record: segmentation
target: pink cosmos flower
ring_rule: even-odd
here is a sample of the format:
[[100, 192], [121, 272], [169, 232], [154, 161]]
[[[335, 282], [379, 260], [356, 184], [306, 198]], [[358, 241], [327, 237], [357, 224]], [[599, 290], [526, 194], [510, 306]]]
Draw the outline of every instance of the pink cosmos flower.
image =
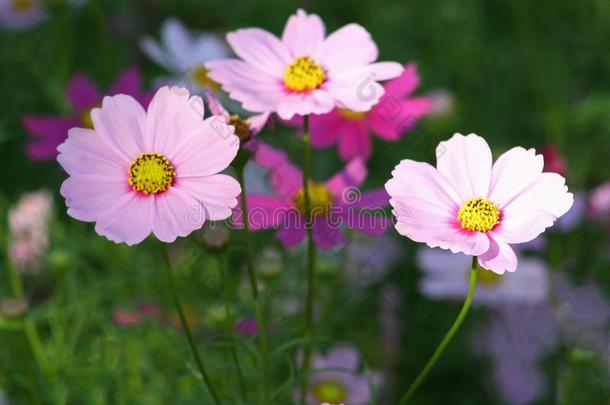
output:
[[267, 31], [257, 28], [241, 29], [227, 34], [227, 40], [240, 59], [213, 60], [206, 63], [211, 78], [222, 85], [232, 98], [242, 103], [245, 109], [255, 112], [277, 112], [282, 119], [290, 119], [295, 115], [324, 114], [338, 107], [360, 112], [369, 111], [383, 95], [384, 89], [377, 81], [392, 79], [402, 72], [402, 66], [394, 62], [384, 62], [372, 63], [378, 58], [378, 49], [367, 30], [356, 24], [349, 24], [327, 36], [324, 24], [319, 16], [298, 9], [297, 14], [290, 17], [284, 29], [281, 40]]
[[[382, 382], [381, 373], [373, 372], [368, 375], [358, 372], [360, 356], [357, 350], [350, 346], [345, 345], [332, 348], [324, 355], [317, 354], [313, 359], [312, 374], [310, 378], [306, 404], [317, 405], [323, 403], [328, 403], [334, 405], [346, 404], [353, 405], [365, 405], [371, 403], [373, 396], [370, 388], [378, 389]], [[300, 392], [296, 390], [295, 395], [297, 401], [300, 396]]]
[[[67, 98], [73, 110], [73, 114], [65, 117], [56, 117], [36, 115], [25, 115], [22, 123], [32, 137], [26, 148], [27, 155], [33, 160], [37, 161], [54, 160], [57, 155], [57, 146], [65, 140], [69, 129], [76, 127], [92, 128], [91, 112], [93, 108], [100, 107], [102, 100], [102, 95], [97, 86], [82, 74], [77, 74], [68, 84], [65, 90]], [[124, 94], [130, 95], [140, 102], [146, 108], [153, 94], [142, 92], [141, 87], [141, 77], [138, 68], [131, 68], [123, 72], [108, 92], [109, 95]]]
[[420, 81], [415, 64], [408, 64], [400, 76], [386, 83], [384, 87], [385, 92], [376, 105], [369, 112], [356, 112], [340, 108], [336, 108], [328, 114], [318, 115], [312, 115], [310, 126], [312, 146], [320, 148], [325, 148], [338, 143], [340, 157], [346, 161], [355, 157], [370, 158], [372, 151], [371, 132], [383, 140], [396, 141], [403, 134], [414, 127], [418, 119], [428, 113], [431, 107], [431, 100], [427, 97], [410, 97], [417, 87]]
[[397, 219], [396, 228], [399, 233], [415, 241], [477, 257], [480, 265], [499, 274], [517, 269], [518, 260], [510, 244], [524, 243], [534, 239], [571, 208], [574, 196], [567, 190], [564, 178], [555, 173], [543, 173], [543, 158], [532, 149], [514, 148], [501, 155], [493, 165], [491, 151], [484, 139], [474, 134], [466, 136], [455, 134], [450, 140], [440, 143], [436, 150], [437, 168], [429, 164], [410, 160], [403, 160], [392, 173], [393, 178], [386, 183], [386, 189], [391, 197], [390, 201]]
[[[343, 228], [355, 229], [370, 235], [379, 235], [385, 233], [389, 225], [389, 218], [380, 210], [387, 205], [388, 195], [382, 188], [361, 194], [356, 188], [364, 181], [367, 171], [362, 161], [357, 159], [350, 162], [343, 170], [324, 183], [311, 181], [309, 190], [313, 219], [313, 238], [316, 244], [323, 249], [328, 250], [344, 245], [347, 241]], [[255, 231], [272, 228], [278, 230], [276, 235], [285, 247], [295, 247], [306, 237], [307, 231], [306, 217], [304, 213], [304, 198], [302, 173], [300, 169], [289, 162], [287, 155], [261, 142], [254, 157], [255, 162], [270, 170], [270, 181], [277, 195], [266, 195], [251, 193], [247, 195], [250, 219], [250, 228]], [[241, 214], [237, 210], [233, 220], [241, 224]]]
[[205, 92], [206, 100], [213, 115], [222, 117], [231, 125], [235, 127], [235, 133], [238, 137], [241, 145], [252, 151], [255, 149], [255, 137], [265, 126], [271, 113], [264, 113], [244, 118], [237, 114], [231, 114], [224, 108], [211, 89], [207, 88]]
[[112, 316], [113, 321], [116, 326], [123, 328], [138, 325], [142, 323], [142, 317], [138, 313], [126, 308], [121, 308], [116, 310], [115, 310]]
[[58, 161], [70, 176], [61, 186], [61, 194], [65, 197], [69, 215], [83, 221], [96, 223], [95, 231], [115, 242], [124, 242], [130, 245], [139, 243], [152, 233], [163, 242], [172, 242], [179, 236], [184, 237], [203, 226], [204, 221], [226, 219], [237, 204], [236, 196], [241, 192], [238, 181], [229, 176], [218, 173], [226, 169], [237, 154], [238, 142], [233, 129], [220, 117], [203, 118], [204, 109], [201, 97], [190, 97], [188, 90], [177, 87], [158, 89], [146, 112], [133, 97], [125, 95], [105, 97], [101, 107], [92, 110], [93, 129], [74, 128], [69, 131], [68, 139], [59, 147]]

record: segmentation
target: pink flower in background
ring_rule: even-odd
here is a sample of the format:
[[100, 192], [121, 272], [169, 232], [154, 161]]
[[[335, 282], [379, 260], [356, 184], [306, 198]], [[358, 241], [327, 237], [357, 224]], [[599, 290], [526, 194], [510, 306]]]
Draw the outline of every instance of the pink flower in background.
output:
[[556, 147], [555, 145], [551, 144], [546, 144], [542, 149], [542, 154], [544, 158], [544, 170], [548, 172], [552, 172], [560, 174], [562, 176], [566, 177], [567, 173], [567, 166], [566, 161], [564, 157]]
[[534, 239], [570, 209], [573, 203], [573, 195], [567, 191], [564, 178], [555, 173], [543, 173], [544, 159], [532, 149], [514, 148], [501, 155], [493, 165], [491, 151], [484, 139], [474, 134], [466, 136], [455, 134], [450, 140], [440, 143], [436, 150], [437, 168], [426, 163], [403, 159], [392, 173], [392, 178], [386, 184], [386, 189], [391, 197], [390, 201], [397, 219], [396, 228], [399, 233], [415, 241], [477, 257], [480, 265], [499, 274], [517, 269], [518, 260], [510, 245], [524, 243]]
[[46, 190], [42, 190], [23, 194], [16, 205], [10, 209], [8, 214], [9, 228], [9, 254], [12, 262], [21, 273], [36, 273], [42, 269], [42, 260], [49, 244], [48, 235], [48, 224], [51, 216], [53, 205], [53, 198], [50, 192]]
[[[336, 346], [323, 355], [318, 354], [313, 359], [312, 374], [309, 380], [309, 390], [307, 394], [307, 405], [317, 405], [321, 403], [328, 403], [334, 405], [346, 404], [353, 405], [365, 405], [371, 403], [373, 398], [370, 387], [378, 389], [382, 382], [381, 374], [374, 372], [367, 374], [358, 372], [360, 356], [357, 350], [350, 346]], [[301, 393], [297, 391], [295, 397], [298, 402]]]
[[232, 98], [242, 103], [245, 109], [255, 112], [277, 112], [282, 119], [290, 119], [295, 115], [324, 114], [338, 107], [360, 112], [367, 112], [377, 103], [384, 93], [384, 88], [376, 81], [387, 80], [399, 76], [403, 69], [400, 64], [393, 62], [377, 62], [378, 50], [368, 31], [358, 24], [349, 24], [327, 36], [324, 24], [318, 16], [299, 9], [296, 14], [290, 17], [284, 29], [281, 40], [267, 31], [257, 28], [241, 29], [228, 34], [227, 39], [233, 50], [242, 59], [231, 59], [212, 61], [206, 63], [211, 78], [222, 85]]
[[35, 25], [45, 19], [46, 13], [43, 6], [44, 2], [41, 0], [0, 0], [0, 25], [7, 29], [18, 30], [25, 29]]
[[[522, 258], [520, 262], [520, 271], [501, 276], [489, 270], [483, 269], [478, 269], [478, 283], [473, 302], [480, 304], [495, 305], [526, 302], [533, 303], [545, 301], [549, 290], [549, 270], [544, 261], [533, 258]], [[470, 270], [471, 258], [462, 254], [454, 254], [444, 250], [424, 247], [417, 251], [416, 263], [424, 274], [419, 283], [419, 290], [426, 296], [435, 299], [456, 299], [463, 300], [468, 291], [468, 274]]]
[[[309, 188], [313, 219], [313, 236], [315, 243], [323, 249], [327, 250], [344, 245], [347, 241], [343, 227], [355, 229], [367, 234], [378, 235], [385, 233], [389, 225], [389, 217], [374, 214], [387, 205], [388, 195], [382, 188], [360, 194], [356, 187], [362, 184], [367, 174], [367, 170], [361, 160], [357, 159], [347, 164], [346, 168], [325, 182], [311, 182]], [[266, 195], [251, 193], [247, 195], [250, 218], [250, 226], [252, 230], [277, 229], [276, 235], [285, 247], [295, 247], [306, 237], [307, 227], [304, 209], [303, 181], [301, 170], [289, 162], [286, 154], [265, 144], [260, 144], [254, 158], [255, 162], [270, 170], [272, 186], [277, 195]], [[241, 215], [237, 210], [233, 220], [241, 224]]]
[[141, 324], [142, 322], [142, 317], [137, 313], [128, 309], [122, 308], [116, 310], [113, 314], [112, 318], [116, 326], [124, 328]]
[[70, 130], [68, 138], [59, 148], [58, 161], [70, 176], [62, 185], [61, 194], [65, 197], [69, 215], [76, 219], [96, 223], [95, 231], [115, 242], [124, 242], [130, 245], [139, 243], [152, 233], [162, 242], [172, 242], [178, 237], [184, 237], [203, 226], [205, 221], [227, 219], [231, 214], [231, 209], [237, 205], [237, 196], [240, 192], [239, 182], [229, 176], [218, 173], [226, 169], [236, 155], [239, 141], [222, 117], [203, 118], [204, 110], [202, 98], [190, 96], [187, 89], [175, 87], [164, 87], [158, 90], [146, 111], [133, 97], [125, 95], [105, 97], [101, 108], [94, 108], [91, 114], [94, 129], [74, 128]]
[[222, 117], [231, 125], [235, 127], [235, 133], [238, 137], [242, 146], [244, 146], [253, 151], [254, 149], [254, 143], [256, 135], [263, 129], [269, 119], [270, 113], [264, 113], [244, 118], [237, 114], [230, 114], [222, 105], [214, 94], [210, 89], [206, 89], [205, 94], [208, 105], [212, 114], [218, 116]]
[[[102, 104], [102, 95], [97, 86], [82, 74], [77, 74], [68, 84], [65, 91], [68, 100], [73, 110], [72, 115], [61, 117], [34, 115], [24, 115], [23, 124], [30, 135], [31, 139], [26, 148], [27, 155], [33, 160], [42, 161], [55, 159], [57, 155], [57, 147], [66, 139], [69, 129], [77, 127], [92, 128], [91, 110]], [[146, 108], [152, 95], [141, 90], [141, 77], [138, 68], [131, 68], [123, 72], [108, 92], [109, 95], [124, 94], [132, 96]]]
[[355, 157], [370, 158], [372, 151], [371, 132], [383, 140], [396, 141], [407, 131], [412, 130], [418, 119], [427, 114], [431, 107], [431, 100], [427, 97], [410, 97], [418, 86], [420, 81], [415, 64], [407, 64], [402, 74], [384, 85], [385, 93], [369, 112], [356, 112], [340, 108], [335, 109], [328, 114], [318, 115], [312, 115], [310, 126], [312, 146], [320, 148], [326, 148], [338, 143], [340, 157], [346, 161]]
[[595, 218], [610, 223], [610, 181], [599, 186], [590, 193], [589, 200], [589, 207], [591, 215]]

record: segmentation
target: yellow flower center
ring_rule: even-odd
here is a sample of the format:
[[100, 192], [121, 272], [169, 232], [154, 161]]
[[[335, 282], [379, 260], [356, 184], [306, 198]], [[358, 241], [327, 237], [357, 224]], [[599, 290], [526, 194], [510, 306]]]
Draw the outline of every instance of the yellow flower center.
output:
[[317, 89], [326, 79], [326, 75], [321, 65], [316, 62], [308, 56], [303, 56], [294, 60], [292, 64], [286, 68], [284, 75], [284, 84], [289, 89], [298, 92], [304, 92]]
[[29, 10], [34, 7], [34, 1], [32, 0], [13, 0], [12, 5], [12, 9], [15, 11], [19, 12], [23, 12]]
[[140, 192], [146, 195], [153, 194], [157, 194], [165, 191], [173, 184], [175, 176], [175, 172], [173, 167], [169, 160], [164, 156], [155, 152], [148, 152], [140, 155], [132, 162], [129, 168], [129, 183], [135, 191]]
[[[485, 269], [478, 266], [477, 270], [477, 283], [486, 286], [494, 286], [500, 284], [503, 280], [503, 276], [500, 275], [490, 270]], [[466, 271], [466, 277], [469, 277], [470, 267]]]
[[340, 116], [349, 120], [360, 121], [366, 118], [367, 113], [365, 112], [358, 112], [347, 109], [338, 108], [337, 111]]
[[496, 205], [486, 198], [471, 198], [461, 207], [456, 218], [459, 220], [462, 229], [471, 231], [484, 232], [492, 230], [500, 221], [500, 211], [497, 205]]
[[202, 87], [209, 87], [214, 90], [220, 90], [222, 86], [215, 81], [209, 77], [209, 69], [203, 66], [200, 66], [192, 71], [192, 78], [195, 83], [196, 84]]
[[339, 382], [331, 380], [323, 381], [313, 385], [312, 388], [312, 392], [315, 399], [319, 402], [323, 402], [331, 404], [341, 404], [345, 403], [348, 398], [348, 392], [345, 386]]
[[235, 114], [230, 117], [229, 121], [229, 125], [235, 126], [235, 133], [239, 138], [241, 143], [243, 144], [247, 142], [251, 139], [252, 135], [251, 129], [246, 120], [243, 119], [238, 115]]
[[[313, 216], [324, 214], [331, 208], [334, 196], [324, 184], [315, 183], [311, 182], [308, 186], [310, 205], [312, 217]], [[294, 202], [295, 206], [302, 214], [306, 215], [304, 189], [301, 189], [294, 198]]]

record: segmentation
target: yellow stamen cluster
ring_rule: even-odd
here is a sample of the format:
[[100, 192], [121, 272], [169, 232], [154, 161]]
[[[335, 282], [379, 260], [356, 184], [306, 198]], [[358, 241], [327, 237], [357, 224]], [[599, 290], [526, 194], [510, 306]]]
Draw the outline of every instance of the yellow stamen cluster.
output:
[[284, 84], [289, 89], [298, 92], [304, 92], [317, 89], [326, 80], [326, 75], [324, 69], [316, 62], [308, 56], [303, 56], [294, 60], [292, 64], [286, 68], [284, 75]]
[[240, 139], [240, 143], [243, 144], [249, 141], [252, 136], [252, 132], [246, 120], [243, 119], [238, 115], [235, 114], [230, 116], [229, 122], [228, 124], [235, 127], [235, 133], [238, 137]]
[[497, 205], [496, 205], [486, 198], [471, 198], [460, 208], [457, 217], [460, 223], [461, 227], [465, 230], [481, 232], [486, 232], [491, 230], [500, 222], [500, 211]]
[[173, 167], [169, 160], [164, 156], [155, 152], [148, 152], [140, 155], [132, 162], [129, 168], [129, 177], [128, 182], [136, 192], [140, 192], [146, 195], [153, 194], [157, 194], [165, 191], [173, 184], [175, 177], [175, 172]]
[[201, 66], [194, 69], [191, 73], [193, 81], [198, 85], [202, 87], [209, 87], [214, 90], [220, 90], [221, 86], [215, 81], [209, 77], [209, 69], [203, 66]]
[[[331, 208], [334, 197], [328, 188], [324, 184], [316, 183], [309, 183], [308, 188], [310, 203], [310, 207], [312, 216], [324, 214]], [[306, 215], [305, 202], [304, 189], [301, 189], [294, 198], [294, 202], [295, 206], [302, 214]]]
[[313, 385], [312, 390], [313, 395], [317, 402], [322, 402], [332, 404], [339, 404], [346, 403], [349, 394], [346, 388], [342, 383], [336, 381], [330, 380], [322, 381]]
[[347, 109], [338, 108], [337, 111], [338, 112], [340, 116], [349, 120], [360, 121], [366, 118], [367, 113], [365, 112], [358, 112]]

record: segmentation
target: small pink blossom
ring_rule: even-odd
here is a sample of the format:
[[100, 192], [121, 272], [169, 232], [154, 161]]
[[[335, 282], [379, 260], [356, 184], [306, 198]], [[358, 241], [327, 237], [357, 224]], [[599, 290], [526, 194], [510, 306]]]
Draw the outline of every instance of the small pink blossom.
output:
[[142, 317], [137, 313], [128, 309], [122, 308], [118, 309], [114, 312], [112, 317], [115, 324], [116, 325], [123, 328], [138, 325], [142, 323]]
[[[347, 164], [343, 170], [324, 182], [311, 182], [309, 186], [312, 216], [313, 238], [317, 245], [326, 250], [345, 245], [347, 240], [343, 229], [347, 227], [372, 235], [382, 235], [389, 227], [389, 218], [381, 211], [387, 204], [388, 196], [383, 188], [362, 193], [355, 187], [362, 185], [368, 172], [361, 159], [355, 159]], [[304, 209], [302, 171], [290, 162], [286, 154], [265, 144], [260, 144], [254, 158], [255, 162], [270, 170], [271, 183], [276, 195], [266, 195], [254, 193], [247, 193], [251, 230], [277, 229], [276, 235], [285, 247], [296, 247], [306, 236], [308, 227]], [[241, 213], [237, 210], [234, 220], [241, 225]]]
[[[39, 161], [54, 160], [57, 155], [57, 147], [65, 140], [70, 129], [76, 127], [92, 128], [91, 110], [100, 106], [103, 98], [98, 87], [83, 74], [76, 74], [68, 84], [65, 90], [66, 96], [73, 111], [70, 115], [58, 117], [27, 114], [23, 118], [23, 124], [31, 138], [26, 148], [26, 153], [32, 160]], [[130, 68], [123, 72], [108, 92], [109, 95], [124, 94], [132, 96], [146, 108], [152, 95], [141, 90], [142, 85], [140, 73], [137, 68]]]
[[236, 155], [239, 141], [222, 117], [203, 118], [203, 100], [196, 96], [191, 97], [187, 89], [175, 87], [164, 87], [158, 90], [146, 112], [132, 96], [120, 95], [104, 98], [101, 108], [95, 108], [92, 112], [93, 129], [77, 128], [70, 129], [68, 138], [59, 148], [58, 161], [70, 176], [62, 185], [61, 194], [65, 197], [69, 216], [87, 222], [95, 222], [98, 233], [117, 243], [124, 242], [130, 245], [139, 243], [152, 233], [163, 242], [172, 242], [178, 237], [185, 237], [209, 220], [222, 220], [228, 218], [236, 205], [240, 187], [238, 182], [230, 176], [219, 173], [227, 168]]
[[384, 84], [385, 93], [369, 112], [356, 112], [339, 108], [334, 110], [327, 114], [311, 116], [310, 128], [312, 146], [320, 148], [325, 148], [338, 143], [340, 157], [345, 160], [360, 157], [364, 159], [369, 159], [372, 152], [372, 146], [371, 133], [386, 141], [396, 141], [406, 132], [413, 129], [418, 119], [427, 114], [431, 107], [431, 100], [426, 97], [412, 97], [411, 95], [418, 86], [420, 81], [415, 64], [408, 64], [400, 76]]
[[544, 158], [544, 170], [548, 172], [552, 172], [560, 174], [562, 176], [566, 177], [567, 173], [567, 165], [566, 161], [564, 157], [560, 152], [555, 145], [551, 144], [546, 144], [542, 149], [542, 154]]
[[276, 112], [282, 119], [290, 119], [295, 115], [324, 114], [338, 107], [360, 112], [369, 111], [384, 94], [384, 89], [377, 81], [392, 79], [402, 72], [402, 66], [394, 62], [375, 62], [378, 57], [378, 49], [369, 32], [358, 24], [349, 24], [327, 36], [325, 26], [319, 16], [299, 9], [296, 14], [290, 17], [284, 29], [281, 39], [266, 31], [258, 28], [241, 29], [227, 34], [227, 41], [240, 59], [213, 60], [206, 63], [211, 78], [222, 85], [232, 98], [242, 103], [245, 109], [255, 112]]
[[590, 193], [589, 200], [589, 207], [591, 215], [595, 218], [610, 223], [610, 181], [599, 186]]
[[493, 165], [491, 151], [484, 139], [474, 134], [466, 136], [455, 134], [450, 140], [440, 143], [436, 150], [437, 168], [429, 164], [410, 160], [403, 160], [392, 173], [392, 178], [386, 184], [386, 189], [391, 197], [390, 203], [397, 218], [396, 229], [400, 234], [418, 242], [472, 256], [477, 256], [480, 265], [499, 274], [517, 269], [518, 260], [510, 245], [523, 243], [533, 240], [569, 210], [573, 203], [573, 195], [568, 191], [563, 177], [555, 173], [543, 173], [544, 158], [532, 149], [514, 148], [501, 155]]

